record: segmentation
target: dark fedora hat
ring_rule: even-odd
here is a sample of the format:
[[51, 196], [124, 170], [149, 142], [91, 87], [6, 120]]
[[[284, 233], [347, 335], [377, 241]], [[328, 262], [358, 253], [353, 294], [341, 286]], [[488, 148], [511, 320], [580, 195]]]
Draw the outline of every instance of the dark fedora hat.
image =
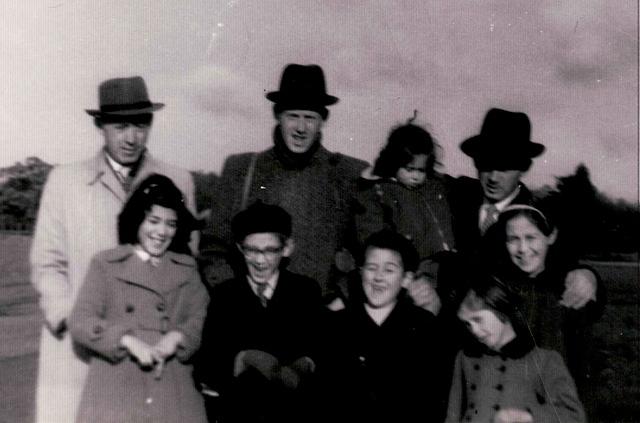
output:
[[515, 163], [530, 162], [531, 158], [536, 157], [543, 153], [545, 149], [544, 145], [530, 141], [531, 125], [528, 116], [524, 113], [492, 108], [487, 113], [484, 119], [480, 134], [467, 139], [461, 143], [460, 147], [463, 152], [478, 162], [485, 162], [497, 163], [503, 166]]
[[337, 103], [339, 99], [326, 93], [326, 87], [324, 73], [321, 67], [315, 64], [310, 65], [288, 64], [285, 68], [281, 78], [279, 90], [267, 93], [266, 98], [277, 104], [283, 105], [287, 108], [292, 109], [313, 110], [319, 106], [322, 107]]
[[110, 79], [101, 83], [99, 87], [99, 98], [100, 110], [85, 110], [90, 116], [126, 116], [151, 113], [164, 107], [164, 103], [152, 103], [149, 99], [146, 85], [143, 78], [139, 76]]

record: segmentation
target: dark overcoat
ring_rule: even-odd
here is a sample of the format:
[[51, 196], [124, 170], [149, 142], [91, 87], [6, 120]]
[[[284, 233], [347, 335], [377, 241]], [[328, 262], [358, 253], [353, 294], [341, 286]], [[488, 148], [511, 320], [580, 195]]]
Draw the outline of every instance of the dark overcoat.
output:
[[212, 299], [203, 334], [203, 346], [199, 354], [197, 370], [197, 378], [219, 393], [224, 414], [229, 404], [235, 404], [234, 393], [234, 360], [238, 353], [244, 350], [253, 349], [266, 352], [276, 357], [283, 366], [303, 356], [314, 358], [318, 336], [319, 317], [323, 310], [319, 286], [316, 282], [306, 277], [281, 270], [275, 290], [264, 308], [245, 277], [227, 280], [213, 287], [211, 294]]
[[[195, 260], [189, 256], [166, 252], [157, 268], [144, 262], [136, 255], [132, 246], [125, 245], [97, 254], [92, 261], [87, 276], [69, 320], [69, 327], [74, 340], [92, 352], [88, 377], [83, 392], [77, 419], [78, 423], [121, 422], [165, 422], [169, 423], [206, 422], [203, 399], [194, 384], [190, 359], [200, 346], [201, 334], [209, 297], [196, 269]], [[155, 378], [152, 372], [142, 370], [119, 343], [123, 335], [130, 334], [151, 345], [157, 343], [164, 334], [175, 330], [184, 334], [184, 343], [166, 363], [160, 379]]]
[[365, 311], [363, 304], [356, 304], [337, 313], [327, 337], [325, 358], [318, 370], [324, 387], [323, 392], [329, 399], [325, 401], [326, 421], [362, 422], [420, 422], [441, 421], [444, 415], [448, 384], [441, 379], [441, 361], [438, 344], [439, 336], [435, 317], [430, 313], [412, 304], [408, 298], [403, 298], [396, 305], [384, 322], [379, 327]]
[[[293, 229], [292, 234], [296, 247], [290, 259], [289, 270], [306, 276], [318, 282], [326, 298], [334, 290], [329, 281], [337, 250], [349, 244], [349, 234], [355, 235], [349, 224], [352, 215], [353, 199], [359, 174], [366, 166], [366, 162], [338, 153], [333, 153], [320, 146], [305, 166], [300, 168], [288, 166], [279, 159], [274, 148], [258, 153], [247, 153], [229, 156], [224, 163], [216, 194], [211, 223], [204, 232], [203, 253], [216, 248], [215, 244], [221, 244], [220, 250], [235, 251], [230, 225], [231, 219], [243, 206], [243, 194], [246, 190], [245, 207], [259, 199], [266, 203], [278, 205], [285, 209], [292, 217]], [[204, 273], [211, 284], [220, 282], [225, 273], [218, 274], [213, 270]], [[248, 176], [254, 156], [255, 164], [252, 174]]]

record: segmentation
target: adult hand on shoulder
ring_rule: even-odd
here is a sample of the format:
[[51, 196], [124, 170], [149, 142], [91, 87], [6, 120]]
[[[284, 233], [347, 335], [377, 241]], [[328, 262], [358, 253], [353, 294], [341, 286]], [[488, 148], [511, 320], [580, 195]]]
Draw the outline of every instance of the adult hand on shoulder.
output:
[[162, 360], [158, 352], [152, 347], [146, 343], [134, 336], [127, 334], [122, 337], [120, 342], [123, 347], [126, 348], [130, 355], [136, 359], [141, 367], [146, 368], [154, 366], [154, 364]]
[[441, 308], [441, 301], [434, 287], [434, 283], [425, 276], [420, 276], [412, 281], [407, 288], [409, 294], [415, 305], [428, 311], [437, 316]]
[[493, 423], [533, 423], [533, 419], [532, 415], [528, 412], [524, 410], [515, 408], [505, 408], [497, 412], [494, 417]]
[[565, 279], [565, 289], [560, 302], [561, 305], [569, 308], [578, 309], [582, 308], [591, 300], [596, 301], [597, 280], [595, 275], [590, 269], [574, 269], [568, 273]]

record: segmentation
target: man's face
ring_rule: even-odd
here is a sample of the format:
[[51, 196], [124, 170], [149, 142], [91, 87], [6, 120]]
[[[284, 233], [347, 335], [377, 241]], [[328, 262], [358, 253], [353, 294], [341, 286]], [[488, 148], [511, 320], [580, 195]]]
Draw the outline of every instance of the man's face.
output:
[[278, 115], [278, 119], [281, 129], [282, 136], [287, 147], [292, 153], [304, 153], [308, 151], [314, 143], [320, 134], [323, 122], [322, 116], [316, 112], [308, 110], [285, 110]]
[[289, 240], [282, 242], [280, 236], [274, 233], [255, 233], [247, 236], [242, 243], [237, 246], [244, 256], [245, 261], [249, 277], [256, 283], [266, 283], [278, 270], [282, 258], [290, 255], [292, 251], [292, 244]]
[[485, 199], [492, 203], [496, 203], [504, 199], [514, 192], [518, 185], [523, 172], [519, 170], [499, 170], [495, 169], [491, 170], [486, 170], [478, 170], [479, 174], [479, 178], [483, 191]]
[[134, 164], [138, 161], [145, 150], [148, 136], [151, 125], [146, 123], [114, 122], [116, 123], [104, 123], [100, 126], [104, 137], [106, 149], [111, 158], [120, 164], [125, 166]]

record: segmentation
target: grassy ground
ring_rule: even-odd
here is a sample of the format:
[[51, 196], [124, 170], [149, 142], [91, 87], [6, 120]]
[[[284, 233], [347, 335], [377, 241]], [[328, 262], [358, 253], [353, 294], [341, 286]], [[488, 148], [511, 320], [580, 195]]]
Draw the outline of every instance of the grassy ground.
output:
[[[640, 294], [640, 281], [638, 265], [623, 265], [619, 263], [591, 263], [601, 275], [608, 291], [608, 305], [602, 319], [594, 327], [594, 384], [593, 400], [584, 398], [587, 406], [594, 411], [592, 422], [640, 422], [640, 318], [639, 314]], [[37, 295], [28, 282], [28, 253], [30, 238], [24, 236], [0, 234], [0, 357], [0, 423], [30, 423], [33, 417], [39, 329], [42, 319], [37, 307]]]

